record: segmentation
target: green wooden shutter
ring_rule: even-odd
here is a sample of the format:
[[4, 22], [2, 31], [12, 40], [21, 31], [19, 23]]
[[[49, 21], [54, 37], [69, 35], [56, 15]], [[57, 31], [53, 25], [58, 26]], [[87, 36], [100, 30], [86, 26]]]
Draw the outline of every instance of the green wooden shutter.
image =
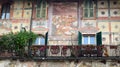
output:
[[[45, 46], [47, 47], [48, 39], [48, 31], [45, 35]], [[47, 55], [47, 48], [45, 50], [45, 58]]]
[[96, 34], [96, 39], [98, 47], [100, 45], [102, 45], [102, 34], [103, 33], [99, 32]]
[[48, 39], [48, 31], [45, 36], [45, 45], [47, 45]]
[[78, 32], [78, 45], [82, 45], [82, 36], [81, 32]]

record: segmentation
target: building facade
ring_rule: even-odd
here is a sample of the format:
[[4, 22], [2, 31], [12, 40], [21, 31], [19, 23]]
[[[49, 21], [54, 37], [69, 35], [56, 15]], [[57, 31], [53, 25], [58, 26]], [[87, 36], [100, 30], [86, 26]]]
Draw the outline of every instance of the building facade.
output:
[[[70, 45], [70, 40], [72, 35], [74, 43], [75, 45], [77, 40], [78, 32], [79, 31], [83, 34], [94, 34], [100, 31], [102, 32], [102, 43], [106, 45], [113, 45], [111, 44], [118, 45], [119, 43], [119, 35], [120, 31], [119, 24], [120, 21], [119, 20], [120, 15], [119, 10], [119, 0], [91, 0], [79, 1], [75, 0], [71, 1], [63, 0], [42, 1], [43, 0], [39, 1], [35, 0], [35, 1], [26, 0], [24, 1], [14, 0], [8, 1], [6, 0], [0, 3], [1, 18], [0, 21], [1, 26], [1, 30], [0, 34], [7, 33], [11, 31], [14, 32], [20, 31], [23, 26], [24, 28], [25, 26], [26, 30], [30, 30], [30, 25], [32, 25], [31, 28], [32, 28], [31, 30], [38, 34], [45, 34], [48, 30], [49, 34], [49, 44], [57, 44], [61, 45], [61, 41], [62, 43], [63, 44]], [[56, 42], [59, 40], [59, 43]], [[66, 40], [68, 41], [63, 41]], [[52, 41], [53, 40], [55, 41]]]
[[[47, 56], [54, 56], [52, 57], [59, 56], [70, 56], [72, 55], [71, 50], [76, 50], [72, 52], [75, 57], [78, 56], [118, 56], [119, 58], [120, 54], [119, 46], [120, 44], [120, 5], [120, 0], [3, 0], [5, 1], [0, 1], [0, 36], [1, 36], [10, 32], [16, 33], [17, 32], [24, 28], [28, 31], [32, 31], [37, 34], [41, 34], [46, 36], [46, 32], [47, 34], [47, 38], [48, 40], [46, 44], [45, 42], [45, 38], [40, 36], [38, 37], [32, 47], [35, 48], [35, 52], [33, 48], [33, 54], [33, 55], [38, 56], [44, 56], [44, 54], [40, 54], [40, 51], [45, 47], [40, 47], [46, 45], [50, 46], [47, 50]], [[102, 53], [97, 52], [93, 51], [97, 49], [100, 50], [98, 48], [94, 46], [99, 46], [103, 47], [102, 44], [105, 47]], [[84, 48], [90, 50], [86, 47], [81, 47], [83, 46], [93, 46], [90, 52], [86, 53], [86, 49], [84, 52]], [[77, 52], [80, 52], [75, 48], [80, 48], [82, 52], [78, 55], [77, 56]], [[73, 45], [73, 49], [69, 48]], [[61, 50], [65, 49], [65, 51]], [[92, 52], [94, 53], [89, 53]]]

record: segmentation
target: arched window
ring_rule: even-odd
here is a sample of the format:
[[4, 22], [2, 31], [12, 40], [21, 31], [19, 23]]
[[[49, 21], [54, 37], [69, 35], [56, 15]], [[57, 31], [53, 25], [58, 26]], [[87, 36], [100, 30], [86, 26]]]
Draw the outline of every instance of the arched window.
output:
[[93, 15], [94, 11], [94, 7], [93, 4], [94, 4], [92, 0], [84, 0], [84, 7], [83, 8], [84, 12], [83, 10], [84, 14], [85, 19], [86, 18], [93, 17], [94, 13]]
[[9, 19], [10, 17], [10, 3], [4, 3], [6, 4], [2, 4], [1, 17], [1, 19]]
[[45, 45], [45, 38], [41, 36], [38, 36], [35, 41], [35, 45]]

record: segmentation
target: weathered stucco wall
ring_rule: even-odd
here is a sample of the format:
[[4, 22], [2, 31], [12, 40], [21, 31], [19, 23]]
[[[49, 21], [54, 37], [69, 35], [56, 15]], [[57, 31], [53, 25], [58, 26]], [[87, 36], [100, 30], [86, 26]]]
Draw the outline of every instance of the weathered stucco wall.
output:
[[77, 62], [71, 61], [56, 61], [58, 62], [54, 61], [36, 61], [38, 62], [32, 61], [27, 61], [29, 62], [25, 61], [27, 62], [14, 61], [6, 60], [2, 61], [1, 59], [0, 63], [0, 67], [120, 67], [120, 63], [116, 62], [109, 62], [111, 61], [104, 63], [97, 61], [81, 61]]
[[[38, 34], [45, 34], [48, 30], [49, 34], [48, 40], [49, 38], [48, 44], [51, 45], [59, 45], [63, 44], [67, 45], [77, 45], [77, 35], [78, 31], [82, 32], [82, 31], [78, 29], [88, 28], [86, 27], [90, 26], [95, 28], [93, 29], [97, 29], [97, 32], [101, 31], [103, 36], [103, 43], [104, 45], [113, 44], [118, 45], [120, 42], [119, 43], [120, 33], [120, 22], [119, 17], [120, 19], [119, 5], [120, 1], [117, 0], [117, 1], [110, 0], [110, 3], [108, 3], [108, 0], [100, 0], [96, 3], [93, 1], [94, 2], [94, 17], [90, 18], [85, 18], [83, 15], [85, 11], [83, 11], [84, 7], [84, 4], [81, 0], [81, 3], [75, 2], [58, 2], [60, 3], [55, 2], [47, 3], [47, 4], [44, 9], [46, 10], [44, 11], [45, 17], [38, 17], [36, 16], [40, 13], [37, 13], [37, 3], [35, 2], [33, 7], [32, 24], [32, 31]], [[12, 31], [12, 32], [16, 32], [21, 30], [22, 27], [25, 27], [28, 31], [30, 28], [30, 23], [32, 8], [32, 2], [30, 1], [13, 1], [15, 2], [11, 4], [10, 9], [10, 19], [0, 19], [0, 35], [6, 34]], [[2, 8], [2, 1], [0, 4], [0, 12]], [[89, 29], [87, 29], [90, 31], [93, 31]], [[72, 44], [71, 41], [75, 43]], [[42, 7], [41, 12], [43, 9]], [[79, 4], [79, 8], [78, 6]], [[111, 6], [108, 6], [109, 5]]]

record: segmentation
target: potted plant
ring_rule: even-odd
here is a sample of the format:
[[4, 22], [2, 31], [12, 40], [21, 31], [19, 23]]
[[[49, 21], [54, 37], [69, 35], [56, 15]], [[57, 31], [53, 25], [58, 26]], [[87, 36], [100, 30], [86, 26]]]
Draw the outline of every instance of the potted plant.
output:
[[52, 54], [57, 54], [61, 51], [60, 50], [59, 46], [51, 46], [50, 50]]

